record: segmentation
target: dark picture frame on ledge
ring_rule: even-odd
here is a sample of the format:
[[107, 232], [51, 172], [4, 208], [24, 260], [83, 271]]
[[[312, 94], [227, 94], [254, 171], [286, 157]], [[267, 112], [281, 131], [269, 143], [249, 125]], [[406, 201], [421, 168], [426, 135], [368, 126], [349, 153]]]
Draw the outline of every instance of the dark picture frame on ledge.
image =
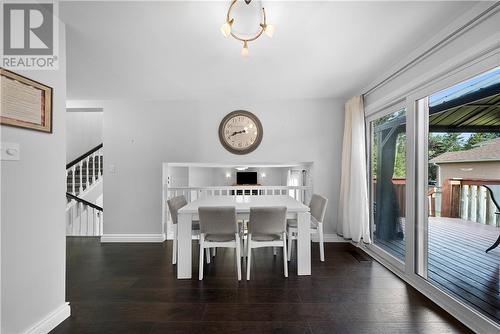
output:
[[52, 123], [53, 88], [3, 68], [0, 68], [0, 82], [1, 86], [0, 91], [1, 95], [0, 100], [0, 124], [5, 125], [29, 129], [48, 133], [52, 133]]

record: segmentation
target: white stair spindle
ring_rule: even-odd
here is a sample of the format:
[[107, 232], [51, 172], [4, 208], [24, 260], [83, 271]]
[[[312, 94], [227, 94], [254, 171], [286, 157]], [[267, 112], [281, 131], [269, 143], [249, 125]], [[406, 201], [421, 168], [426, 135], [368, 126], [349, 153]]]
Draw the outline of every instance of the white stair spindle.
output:
[[86, 234], [84, 235], [88, 236], [92, 235], [90, 229], [91, 229], [90, 222], [90, 206], [87, 206], [86, 204]]
[[101, 175], [100, 167], [101, 163], [100, 156], [100, 148], [97, 152], [96, 156], [97, 160], [97, 179], [100, 179]]
[[89, 162], [90, 160], [88, 156], [86, 159], [86, 188], [87, 190], [90, 184], [89, 179], [90, 169]]
[[95, 182], [97, 181], [96, 168], [96, 155], [97, 157], [96, 153], [93, 153], [92, 156], [92, 174], [93, 182]]
[[80, 180], [79, 187], [79, 193], [80, 195], [83, 191], [83, 163], [81, 160], [79, 163], [79, 182]]
[[75, 183], [76, 181], [75, 175], [76, 171], [76, 166], [72, 166], [74, 167], [71, 167], [72, 179], [72, 194], [75, 195], [76, 195]]
[[99, 211], [99, 226], [100, 230], [99, 235], [103, 235], [103, 212], [101, 211]]

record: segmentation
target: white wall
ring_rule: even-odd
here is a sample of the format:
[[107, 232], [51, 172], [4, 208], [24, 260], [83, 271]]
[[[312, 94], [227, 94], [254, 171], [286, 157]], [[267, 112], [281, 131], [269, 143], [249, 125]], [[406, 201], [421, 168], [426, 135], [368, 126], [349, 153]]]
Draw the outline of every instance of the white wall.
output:
[[66, 79], [65, 32], [64, 26], [60, 22], [59, 60], [60, 70], [18, 71], [23, 75], [50, 86], [54, 88], [53, 105], [53, 133], [49, 134], [25, 129], [1, 126], [1, 141], [20, 143], [21, 161], [1, 161], [1, 297], [2, 311], [1, 334], [16, 334], [25, 332], [54, 312], [63, 317], [69, 314], [69, 307], [65, 302], [65, 255], [66, 251], [65, 224], [65, 164], [66, 160], [65, 145], [65, 121]]
[[102, 112], [67, 111], [66, 116], [66, 162], [72, 161], [91, 149], [102, 143]]
[[[105, 167], [104, 204], [106, 208], [106, 221], [103, 234], [161, 234], [162, 162], [211, 162], [237, 164], [264, 162], [314, 161], [313, 176], [314, 190], [330, 198], [326, 221], [326, 231], [331, 234], [335, 229], [340, 176], [341, 149], [343, 129], [343, 101], [326, 99], [287, 101], [211, 101], [193, 102], [179, 101], [175, 102], [159, 101], [154, 102], [138, 101], [104, 101], [97, 104], [104, 109], [104, 123]], [[248, 155], [240, 156], [229, 153], [220, 144], [217, 131], [219, 123], [226, 114], [235, 109], [247, 109], [259, 116], [264, 128], [263, 141], [257, 150]], [[115, 174], [109, 172], [110, 165], [115, 165]], [[86, 103], [73, 102], [72, 106], [79, 107]]]
[[169, 187], [188, 187], [189, 185], [189, 171], [188, 167], [169, 167], [168, 170], [168, 176], [170, 179]]

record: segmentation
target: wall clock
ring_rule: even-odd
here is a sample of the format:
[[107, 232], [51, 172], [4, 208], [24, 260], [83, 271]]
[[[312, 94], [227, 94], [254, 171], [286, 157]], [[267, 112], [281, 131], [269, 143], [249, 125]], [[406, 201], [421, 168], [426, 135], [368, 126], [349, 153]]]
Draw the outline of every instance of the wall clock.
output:
[[242, 110], [238, 110], [230, 113], [224, 117], [219, 126], [219, 138], [223, 146], [229, 151], [235, 154], [247, 154], [255, 150], [259, 145], [263, 136], [263, 130], [262, 125], [258, 118], [253, 114], [247, 111]]

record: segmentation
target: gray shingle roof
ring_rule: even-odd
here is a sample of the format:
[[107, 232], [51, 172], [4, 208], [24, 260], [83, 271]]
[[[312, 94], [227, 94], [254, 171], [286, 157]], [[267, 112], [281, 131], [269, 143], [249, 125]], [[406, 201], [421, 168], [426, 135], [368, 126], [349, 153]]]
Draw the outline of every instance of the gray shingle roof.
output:
[[439, 164], [440, 163], [462, 162], [481, 161], [500, 161], [500, 138], [496, 138], [491, 140], [480, 143], [477, 147], [467, 150], [463, 151], [457, 151], [447, 152], [440, 155], [430, 160], [430, 162]]

